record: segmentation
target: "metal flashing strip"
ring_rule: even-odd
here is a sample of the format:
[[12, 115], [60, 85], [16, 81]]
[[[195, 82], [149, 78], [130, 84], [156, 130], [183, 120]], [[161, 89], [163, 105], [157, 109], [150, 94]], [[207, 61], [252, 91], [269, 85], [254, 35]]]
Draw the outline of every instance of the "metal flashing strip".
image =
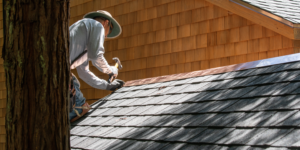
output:
[[299, 24], [295, 24], [283, 18], [273, 14], [267, 11], [254, 6], [245, 2], [243, 2], [240, 0], [228, 0], [239, 5], [246, 8], [251, 10], [268, 17], [273, 19], [284, 24], [294, 28], [299, 28]]
[[152, 83], [163, 82], [169, 81], [182, 79], [195, 77], [222, 73], [235, 71], [249, 69], [253, 68], [269, 66], [279, 64], [287, 63], [296, 61], [300, 61], [300, 53], [296, 53], [298, 54], [294, 54], [283, 56], [272, 58], [261, 60], [250, 62], [240, 64], [232, 65], [221, 67], [204, 70], [196, 71], [193, 72], [176, 74], [150, 78], [135, 80], [130, 81], [126, 82], [125, 86], [132, 86], [148, 84]]

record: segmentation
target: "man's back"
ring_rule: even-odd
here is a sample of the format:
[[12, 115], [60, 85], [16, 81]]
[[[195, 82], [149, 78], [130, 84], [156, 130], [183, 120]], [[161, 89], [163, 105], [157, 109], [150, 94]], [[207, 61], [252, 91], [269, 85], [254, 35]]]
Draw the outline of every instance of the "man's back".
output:
[[[102, 32], [103, 28], [102, 24], [97, 21], [93, 19], [86, 18], [78, 21], [72, 25], [71, 25], [69, 29], [70, 31], [70, 62], [71, 62], [82, 53], [83, 53], [84, 50], [88, 50], [88, 54], [89, 58], [90, 58], [97, 55], [98, 51], [101, 50], [104, 51], [104, 48], [102, 49], [99, 42], [100, 42], [101, 34], [101, 30]], [[88, 60], [87, 56], [83, 57], [76, 62], [81, 65], [84, 61]], [[94, 47], [94, 45], [99, 45], [98, 47]], [[101, 38], [104, 40], [105, 36]]]

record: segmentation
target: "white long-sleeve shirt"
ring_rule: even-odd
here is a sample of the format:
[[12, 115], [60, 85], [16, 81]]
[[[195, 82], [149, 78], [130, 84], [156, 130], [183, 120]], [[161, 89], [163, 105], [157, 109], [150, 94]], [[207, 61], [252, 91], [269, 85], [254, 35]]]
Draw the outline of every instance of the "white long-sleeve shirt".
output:
[[73, 64], [70, 69], [77, 69], [78, 74], [81, 79], [91, 86], [98, 89], [106, 89], [108, 82], [105, 80], [99, 78], [92, 73], [89, 69], [89, 61], [92, 61], [92, 64], [100, 71], [104, 73], [108, 74], [112, 73], [113, 69], [109, 65], [103, 55], [105, 51], [103, 44], [105, 39], [105, 31], [103, 25], [99, 22], [93, 19], [84, 18], [86, 19], [79, 20], [75, 23], [69, 27], [70, 33], [70, 62], [74, 61], [76, 58], [86, 50], [87, 50], [87, 53], [75, 62]]

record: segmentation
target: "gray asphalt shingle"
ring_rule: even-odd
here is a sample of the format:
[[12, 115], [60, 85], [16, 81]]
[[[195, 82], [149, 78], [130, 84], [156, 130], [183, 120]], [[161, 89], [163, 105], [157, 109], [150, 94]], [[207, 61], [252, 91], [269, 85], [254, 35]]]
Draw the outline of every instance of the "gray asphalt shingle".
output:
[[256, 150], [266, 149], [271, 150], [291, 148], [300, 149], [299, 126], [300, 128], [300, 79], [299, 62], [289, 63], [224, 73], [171, 81], [160, 83], [155, 83], [129, 87], [124, 87], [94, 103], [91, 110], [84, 116], [73, 123], [70, 131], [71, 135], [70, 139], [72, 149], [148, 149], [184, 149], [213, 149], [230, 150], [239, 149]]
[[178, 129], [175, 133], [174, 131], [172, 134], [167, 135], [166, 139], [164, 140], [167, 141], [187, 141], [197, 135], [204, 131], [207, 128], [190, 128], [186, 129], [180, 128], [182, 129]]
[[257, 112], [246, 113], [240, 118], [231, 123], [229, 126], [240, 127], [255, 127], [259, 124], [265, 120], [269, 118], [277, 112], [273, 112], [271, 111], [269, 112], [261, 112], [255, 113]]
[[269, 99], [267, 98], [264, 97], [260, 98], [244, 99], [236, 100], [238, 101], [231, 106], [223, 110], [223, 112], [228, 112], [243, 111], [241, 112], [245, 111], [248, 111], [257, 109], [257, 107], [264, 103]]
[[150, 145], [154, 144], [154, 142], [142, 141], [134, 141], [133, 143], [124, 149], [125, 150], [140, 149], [147, 149], [145, 148], [152, 146]]
[[268, 129], [266, 130], [260, 134], [257, 135], [252, 138], [247, 144], [254, 145], [264, 146], [265, 145], [270, 145], [292, 131], [292, 129]]
[[219, 127], [224, 127], [233, 122], [234, 121], [238, 120], [244, 116], [246, 114], [244, 113], [232, 113], [228, 114], [224, 113], [219, 113], [221, 114], [218, 114], [207, 120], [199, 124], [199, 126], [205, 126], [210, 127], [208, 126]]
[[255, 136], [255, 135], [259, 134], [267, 129], [262, 128], [259, 128], [255, 129], [237, 129], [233, 130], [233, 131], [222, 138], [215, 143], [222, 144], [245, 144]]
[[299, 133], [300, 135], [300, 130], [298, 129], [294, 129], [296, 130], [293, 130], [288, 134], [280, 139], [279, 139], [276, 141], [270, 144], [273, 146], [283, 146], [281, 147], [285, 146], [298, 145], [300, 140], [300, 138]]
[[207, 129], [203, 132], [202, 133], [197, 135], [191, 139], [187, 141], [190, 141], [188, 142], [199, 143], [214, 143], [225, 136], [230, 133], [235, 129], [233, 128], [217, 128], [215, 129]]

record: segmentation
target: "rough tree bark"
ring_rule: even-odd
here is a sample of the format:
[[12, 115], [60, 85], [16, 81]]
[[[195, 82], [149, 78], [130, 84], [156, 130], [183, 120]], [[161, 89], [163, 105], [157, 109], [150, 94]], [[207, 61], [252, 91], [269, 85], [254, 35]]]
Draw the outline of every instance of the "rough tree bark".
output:
[[7, 92], [6, 133], [6, 149], [14, 149], [18, 150], [23, 149], [38, 150], [47, 149], [54, 150], [70, 148], [69, 131], [68, 106], [68, 86], [70, 69], [69, 68], [69, 30], [68, 26], [69, 12], [69, 0], [5, 0], [4, 10], [5, 16], [5, 36], [3, 53]]

